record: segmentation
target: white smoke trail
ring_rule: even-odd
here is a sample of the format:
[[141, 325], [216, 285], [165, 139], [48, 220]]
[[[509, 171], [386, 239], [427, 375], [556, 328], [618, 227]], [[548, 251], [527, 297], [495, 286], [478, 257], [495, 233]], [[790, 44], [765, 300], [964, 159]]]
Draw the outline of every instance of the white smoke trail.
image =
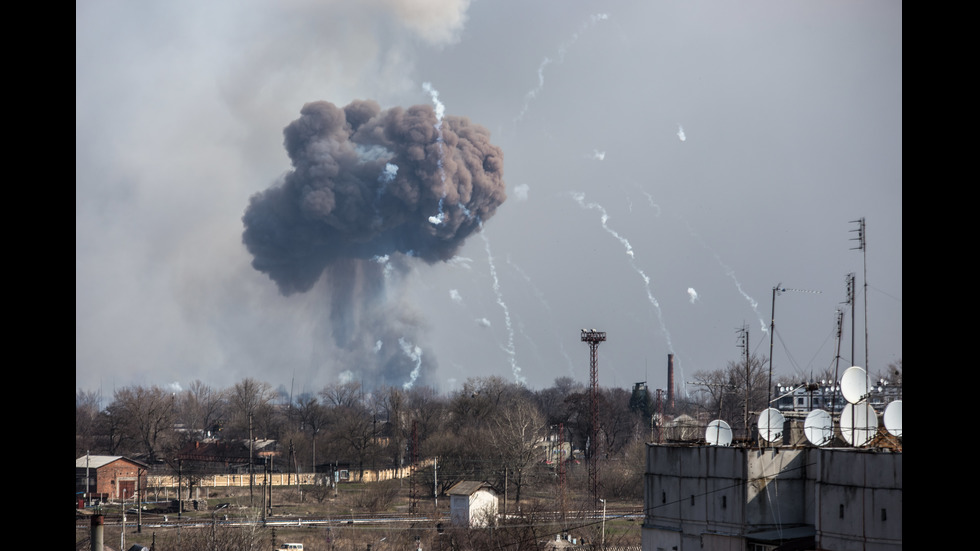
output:
[[677, 135], [681, 142], [686, 141], [686, 136], [682, 126], [678, 125], [678, 131]]
[[715, 259], [722, 268], [727, 276], [733, 280], [738, 291], [748, 303], [757, 316], [760, 323], [761, 331], [766, 334], [770, 332], [763, 317], [758, 310], [758, 302], [743, 290], [740, 282], [739, 282], [733, 269], [724, 263], [718, 254], [709, 246], [704, 241], [698, 233], [693, 230], [688, 222], [685, 219], [684, 222], [688, 227], [690, 234], [697, 238], [704, 248], [711, 252]]
[[[515, 119], [515, 122], [520, 122], [526, 113], [532, 100], [534, 100], [544, 87], [544, 68], [553, 61], [548, 57], [545, 57], [539, 66], [538, 71], [538, 85], [527, 93], [525, 97], [525, 101], [522, 109]], [[568, 49], [578, 40], [580, 33], [585, 31], [592, 27], [599, 22], [609, 18], [608, 14], [593, 14], [582, 27], [581, 31], [574, 33], [571, 39], [560, 45], [558, 49], [558, 63], [564, 62], [563, 61]]]
[[[513, 262], [508, 254], [507, 262], [526, 282], [531, 288], [535, 296], [541, 303], [548, 312], [550, 317], [554, 318], [552, 310], [545, 297], [542, 291], [533, 283], [531, 279], [520, 267]], [[568, 364], [569, 375], [574, 375], [574, 363], [568, 354], [564, 347], [564, 339], [555, 334], [561, 352]], [[532, 340], [528, 336], [528, 341]], [[552, 324], [553, 328], [556, 324]]]
[[436, 225], [441, 223], [444, 219], [444, 201], [446, 196], [445, 181], [445, 174], [443, 160], [443, 147], [444, 143], [443, 139], [442, 128], [443, 119], [445, 112], [445, 107], [439, 99], [439, 92], [432, 87], [431, 83], [425, 82], [422, 87], [431, 95], [434, 106], [437, 119], [435, 126], [437, 133], [437, 144], [439, 152], [438, 166], [443, 186], [443, 194], [439, 201], [438, 208], [438, 214], [433, 216], [429, 217], [429, 222]]
[[412, 387], [417, 378], [418, 378], [421, 366], [421, 358], [422, 352], [421, 348], [410, 343], [403, 338], [399, 338], [399, 343], [404, 353], [411, 359], [416, 362], [415, 367], [410, 374], [410, 379], [403, 384], [403, 389], [408, 390]]
[[690, 287], [686, 290], [690, 298], [690, 303], [693, 304], [699, 299], [698, 295], [695, 289]]
[[509, 309], [503, 299], [491, 250], [489, 241], [481, 225], [479, 233], [484, 242], [489, 264], [490, 271], [493, 281], [493, 287], [497, 300], [498, 305], [502, 308], [504, 315], [504, 319], [508, 334], [508, 341], [507, 345], [504, 349], [510, 357], [510, 361], [515, 381], [520, 384], [526, 384], [526, 379], [520, 374], [522, 370], [517, 364], [516, 359], [514, 341], [514, 332], [511, 321]]
[[584, 193], [578, 192], [572, 192], [571, 196], [582, 207], [588, 209], [595, 209], [601, 212], [601, 222], [604, 229], [622, 243], [626, 250], [626, 254], [630, 257], [630, 264], [641, 277], [644, 280], [646, 292], [649, 300], [656, 310], [661, 327], [667, 342], [669, 352], [673, 353], [672, 341], [663, 319], [663, 315], [658, 301], [653, 295], [650, 288], [650, 278], [645, 274], [643, 270], [636, 266], [634, 251], [628, 240], [620, 235], [606, 224], [609, 217], [604, 207], [596, 203], [586, 203]]

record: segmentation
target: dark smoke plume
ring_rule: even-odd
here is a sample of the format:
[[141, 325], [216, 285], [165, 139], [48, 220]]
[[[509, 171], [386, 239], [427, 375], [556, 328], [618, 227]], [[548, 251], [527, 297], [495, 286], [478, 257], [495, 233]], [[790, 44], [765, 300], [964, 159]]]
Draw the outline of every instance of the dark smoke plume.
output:
[[299, 117], [284, 129], [284, 145], [294, 167], [275, 185], [251, 198], [244, 215], [243, 242], [253, 256], [252, 267], [270, 276], [284, 296], [308, 291], [322, 278], [329, 289], [331, 333], [336, 346], [363, 361], [361, 351], [378, 356], [373, 363], [390, 384], [404, 380], [408, 372], [402, 368], [416, 364], [403, 353], [404, 362], [394, 361], [399, 355], [397, 344], [382, 339], [417, 338], [418, 318], [385, 296], [386, 282], [408, 269], [412, 257], [431, 263], [451, 259], [471, 233], [480, 229], [506, 198], [502, 170], [504, 157], [500, 148], [490, 143], [488, 130], [462, 117], [446, 116], [440, 121], [430, 105], [382, 110], [375, 101], [353, 101], [343, 109], [324, 101], [305, 104]]

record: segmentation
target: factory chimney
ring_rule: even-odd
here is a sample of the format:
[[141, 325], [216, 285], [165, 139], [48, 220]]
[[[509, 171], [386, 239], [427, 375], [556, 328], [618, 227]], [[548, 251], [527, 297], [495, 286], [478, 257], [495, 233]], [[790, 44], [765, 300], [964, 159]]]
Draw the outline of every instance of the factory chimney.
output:
[[668, 357], [668, 375], [667, 398], [667, 409], [672, 412], [674, 409], [674, 377], [673, 354], [669, 352]]

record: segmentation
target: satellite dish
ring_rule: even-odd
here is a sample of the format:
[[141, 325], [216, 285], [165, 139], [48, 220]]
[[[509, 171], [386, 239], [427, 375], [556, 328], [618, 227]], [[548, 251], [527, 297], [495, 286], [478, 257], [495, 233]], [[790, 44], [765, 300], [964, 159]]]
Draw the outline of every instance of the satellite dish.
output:
[[774, 442], [782, 438], [783, 430], [785, 419], [779, 410], [772, 408], [768, 408], [761, 413], [758, 420], [758, 426], [761, 437], [769, 442]]
[[814, 409], [807, 416], [804, 423], [804, 434], [808, 441], [817, 446], [824, 446], [832, 440], [834, 435], [831, 414], [821, 409]]
[[729, 425], [724, 420], [712, 420], [707, 426], [705, 438], [708, 444], [719, 446], [729, 446], [732, 441], [732, 431]]
[[847, 401], [852, 404], [856, 404], [862, 401], [868, 395], [869, 390], [866, 371], [862, 368], [858, 366], [850, 366], [843, 374], [840, 382], [842, 394]]
[[878, 424], [876, 412], [869, 404], [851, 404], [844, 407], [840, 419], [840, 427], [843, 438], [850, 444], [857, 447], [863, 446], [870, 442], [877, 433]]
[[902, 400], [896, 400], [889, 403], [885, 409], [883, 419], [886, 430], [893, 435], [900, 438], [902, 437]]

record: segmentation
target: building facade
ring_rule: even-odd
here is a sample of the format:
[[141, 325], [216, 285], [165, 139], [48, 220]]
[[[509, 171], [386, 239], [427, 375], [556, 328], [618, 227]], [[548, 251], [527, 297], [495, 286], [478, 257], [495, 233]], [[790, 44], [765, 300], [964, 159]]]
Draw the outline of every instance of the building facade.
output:
[[902, 453], [859, 448], [738, 448], [728, 447], [648, 444], [645, 480], [645, 514], [642, 538], [644, 551], [774, 551], [778, 549], [857, 551], [881, 551], [900, 550], [902, 545]]
[[450, 488], [447, 493], [450, 497], [450, 516], [453, 526], [478, 527], [485, 527], [495, 524], [498, 508], [498, 499], [496, 493], [492, 488], [490, 484], [485, 482], [461, 481]]
[[147, 484], [147, 464], [120, 456], [87, 455], [76, 458], [76, 496], [81, 499], [105, 501], [123, 501], [134, 498], [138, 485], [145, 491]]

